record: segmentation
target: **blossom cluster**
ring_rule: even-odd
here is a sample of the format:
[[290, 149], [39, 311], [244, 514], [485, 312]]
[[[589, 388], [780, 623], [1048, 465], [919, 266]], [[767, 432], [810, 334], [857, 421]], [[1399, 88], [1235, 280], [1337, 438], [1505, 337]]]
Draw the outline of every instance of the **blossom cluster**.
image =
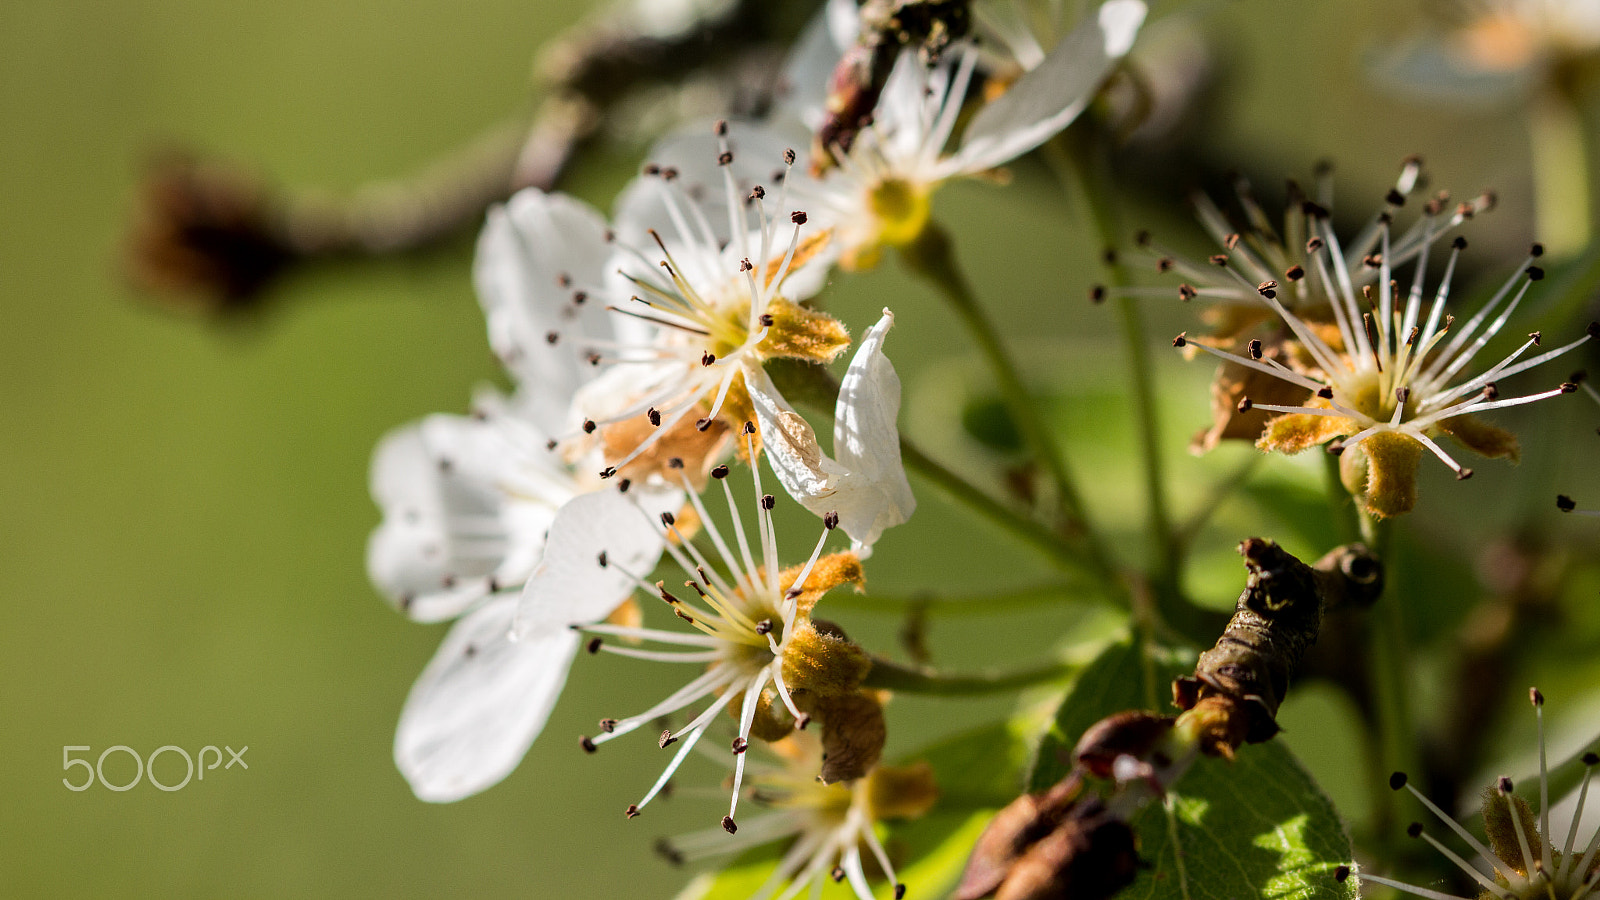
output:
[[[864, 684], [873, 658], [813, 610], [831, 589], [864, 582], [863, 562], [886, 530], [905, 521], [917, 507], [899, 451], [900, 383], [888, 354], [893, 312], [858, 334], [819, 303], [832, 273], [867, 268], [929, 227], [932, 194], [949, 179], [985, 173], [1040, 145], [1082, 113], [1133, 41], [1146, 12], [1139, 0], [1108, 0], [1075, 27], [1038, 35], [996, 8], [980, 27], [1004, 37], [993, 44], [961, 40], [933, 58], [908, 47], [898, 54], [874, 104], [842, 134], [826, 88], [864, 29], [854, 2], [839, 0], [803, 36], [784, 75], [788, 88], [766, 120], [708, 122], [662, 139], [607, 216], [574, 197], [528, 188], [490, 212], [477, 246], [474, 274], [492, 348], [514, 385], [510, 393], [480, 389], [469, 416], [436, 415], [397, 430], [381, 442], [372, 465], [372, 492], [384, 515], [367, 551], [370, 576], [400, 611], [418, 622], [455, 622], [408, 697], [395, 738], [395, 762], [420, 799], [450, 803], [494, 786], [514, 769], [547, 722], [581, 648], [699, 672], [632, 716], [605, 719], [578, 743], [587, 753], [650, 725], [669, 722], [657, 743], [676, 749], [664, 771], [625, 810], [632, 819], [658, 797], [699, 742], [731, 715], [731, 799], [719, 831], [770, 840], [790, 832], [774, 817], [738, 822], [750, 746], [766, 742], [804, 768], [791, 784], [835, 786], [839, 794], [792, 801], [814, 811], [771, 885], [794, 878], [789, 897], [827, 870], [870, 897], [861, 847], [891, 881], [894, 869], [873, 829], [883, 815], [920, 815], [936, 795], [928, 775], [883, 767], [885, 694]], [[849, 353], [832, 412], [831, 453], [817, 438], [828, 410], [798, 410], [774, 361], [824, 368]], [[822, 519], [820, 538], [799, 552], [780, 543], [763, 467], [792, 499]], [[1005, 88], [964, 121], [975, 77], [1003, 71]], [[647, 625], [644, 608], [664, 600], [676, 627]], [[836, 529], [850, 546], [828, 552]]]

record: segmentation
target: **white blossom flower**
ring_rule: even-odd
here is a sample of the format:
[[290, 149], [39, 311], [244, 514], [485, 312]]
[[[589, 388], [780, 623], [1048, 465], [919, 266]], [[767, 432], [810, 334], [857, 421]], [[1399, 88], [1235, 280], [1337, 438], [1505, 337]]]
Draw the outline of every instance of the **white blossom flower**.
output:
[[1513, 434], [1478, 420], [1473, 414], [1528, 403], [1577, 390], [1572, 383], [1534, 394], [1502, 398], [1498, 382], [1562, 355], [1600, 333], [1600, 324], [1575, 341], [1523, 360], [1525, 354], [1542, 343], [1537, 331], [1519, 348], [1478, 375], [1463, 374], [1478, 352], [1506, 326], [1532, 282], [1544, 277], [1534, 261], [1543, 251], [1535, 244], [1527, 260], [1462, 327], [1446, 311], [1453, 273], [1465, 241], [1458, 237], [1438, 287], [1425, 307], [1424, 284], [1436, 215], [1424, 216], [1409, 292], [1403, 299], [1392, 276], [1396, 249], [1389, 215], [1378, 218], [1376, 251], [1359, 264], [1376, 271], [1375, 285], [1361, 285], [1324, 210], [1318, 210], [1309, 223], [1308, 262], [1285, 277], [1311, 277], [1319, 292], [1330, 299], [1337, 337], [1325, 336], [1278, 299], [1278, 280], [1251, 281], [1255, 272], [1248, 253], [1218, 255], [1211, 260], [1243, 290], [1254, 291], [1291, 332], [1312, 362], [1302, 371], [1263, 355], [1260, 341], [1251, 341], [1245, 356], [1177, 336], [1174, 346], [1189, 346], [1308, 391], [1307, 402], [1297, 406], [1239, 400], [1240, 410], [1258, 409], [1277, 414], [1256, 443], [1261, 449], [1295, 453], [1329, 441], [1339, 454], [1346, 486], [1374, 516], [1393, 516], [1410, 510], [1415, 502], [1415, 472], [1423, 449], [1432, 452], [1463, 479], [1472, 474], [1434, 440], [1443, 433], [1482, 456], [1515, 459], [1519, 450]]
[[[734, 833], [748, 746], [752, 737], [774, 740], [808, 724], [814, 713], [822, 719], [825, 741], [832, 730], [851, 723], [834, 720], [832, 700], [855, 695], [872, 662], [860, 649], [832, 629], [818, 630], [809, 615], [820, 595], [843, 583], [861, 583], [860, 558], [849, 552], [822, 555], [828, 534], [838, 523], [837, 516], [826, 515], [823, 533], [803, 566], [780, 571], [771, 496], [762, 491], [759, 466], [752, 466], [755, 487], [756, 547], [755, 553], [727, 481], [728, 467], [718, 466], [712, 478], [722, 486], [732, 520], [734, 543], [729, 543], [692, 492], [690, 498], [718, 559], [713, 561], [685, 539], [671, 513], [658, 518], [667, 549], [687, 577], [683, 585], [694, 593], [687, 600], [667, 588], [665, 581], [645, 582], [647, 572], [614, 558], [601, 557], [593, 563], [630, 581], [646, 595], [664, 599], [691, 632], [612, 624], [580, 625], [580, 631], [592, 635], [588, 649], [668, 664], [704, 665], [706, 670], [650, 708], [626, 718], [601, 720], [601, 734], [580, 739], [584, 749], [590, 752], [649, 723], [712, 698], [686, 725], [661, 733], [659, 746], [681, 745], [656, 782], [626, 813], [632, 819], [657, 796], [724, 708], [737, 709], [732, 800], [722, 828]], [[670, 647], [659, 650], [609, 642], [610, 637]], [[745, 429], [746, 450], [754, 456], [754, 426]], [[878, 740], [867, 766], [876, 761], [882, 742], [880, 711]], [[649, 521], [648, 512], [635, 512], [639, 521]]]
[[487, 392], [478, 398], [474, 418], [436, 415], [392, 433], [379, 444], [372, 470], [373, 492], [385, 515], [369, 544], [368, 563], [373, 579], [413, 619], [428, 622], [459, 618], [410, 693], [396, 733], [395, 762], [421, 799], [450, 802], [494, 785], [512, 770], [541, 729], [562, 687], [579, 639], [564, 626], [570, 621], [603, 619], [628, 599], [632, 585], [589, 584], [581, 605], [567, 602], [561, 627], [528, 630], [519, 642], [510, 638], [525, 582], [548, 578], [551, 552], [587, 558], [602, 550], [628, 555], [634, 565], [649, 569], [660, 554], [660, 538], [650, 529], [633, 527], [639, 501], [659, 509], [677, 508], [682, 493], [671, 485], [637, 489], [640, 499], [623, 500], [591, 473], [569, 469], [546, 448], [543, 434], [511, 404]]
[[[812, 211], [838, 227], [842, 261], [850, 269], [874, 266], [884, 247], [905, 245], [919, 237], [931, 214], [931, 194], [945, 181], [994, 169], [1037, 147], [1072, 122], [1092, 100], [1118, 61], [1129, 51], [1147, 10], [1141, 0], [1109, 0], [1038, 59], [1036, 65], [1000, 96], [983, 105], [966, 125], [958, 148], [949, 149], [979, 53], [968, 44], [950, 51], [930, 70], [909, 50], [895, 62], [870, 121], [844, 146], [823, 147], [822, 176], [794, 188]], [[828, 57], [815, 51], [822, 35], [838, 39], [841, 28], [813, 28], [813, 44], [803, 44], [787, 78], [793, 84], [825, 83], [820, 62]], [[815, 103], [816, 92], [797, 92], [797, 115], [813, 132], [820, 128], [826, 111]], [[835, 43], [832, 59], [836, 63], [846, 46]]]
[[[751, 800], [770, 810], [746, 820], [732, 839], [719, 829], [709, 829], [658, 842], [657, 851], [674, 863], [741, 852], [779, 840], [791, 841], [768, 880], [754, 894], [751, 900], [789, 900], [821, 884], [824, 877], [847, 882], [860, 900], [873, 900], [862, 846], [900, 897], [906, 892], [875, 830], [886, 820], [918, 818], [931, 809], [938, 796], [930, 765], [924, 762], [902, 767], [876, 766], [865, 776], [848, 783], [821, 784], [815, 776], [824, 748], [809, 732], [797, 732], [770, 746], [778, 764], [757, 760], [750, 764]], [[683, 896], [695, 897], [697, 887], [691, 884]]]
[[[1593, 774], [1600, 760], [1592, 751], [1581, 758], [1585, 771], [1564, 849], [1557, 851], [1552, 845], [1548, 767], [1542, 710], [1545, 699], [1536, 688], [1530, 691], [1538, 722], [1540, 771], [1539, 778], [1540, 810], [1536, 819], [1526, 802], [1512, 793], [1512, 780], [1503, 777], [1484, 793], [1483, 815], [1488, 841], [1487, 846], [1396, 772], [1389, 783], [1396, 791], [1404, 787], [1469, 846], [1492, 873], [1492, 877], [1424, 831], [1420, 823], [1411, 824], [1408, 835], [1426, 841], [1484, 889], [1479, 897], [1501, 900], [1592, 900], [1600, 897], [1600, 828], [1583, 848], [1578, 847], [1577, 838]], [[1359, 878], [1432, 900], [1468, 900], [1455, 895], [1362, 872]], [[1340, 869], [1341, 881], [1350, 871], [1348, 867]]]
[[[754, 416], [752, 390], [781, 403], [762, 367], [773, 358], [828, 363], [848, 346], [849, 337], [839, 321], [798, 303], [821, 288], [831, 262], [831, 233], [808, 225], [807, 213], [787, 206], [786, 177], [795, 156], [772, 139], [719, 127], [672, 138], [658, 146], [645, 176], [630, 184], [619, 201], [614, 231], [572, 199], [525, 190], [490, 225], [480, 251], [480, 284], [533, 284], [536, 289], [500, 290], [491, 315], [498, 346], [529, 382], [571, 384], [575, 366], [593, 377], [576, 389], [575, 414], [554, 439], [568, 459], [598, 453], [601, 477], [676, 477], [671, 467], [682, 465], [696, 488], [725, 455], [730, 436]], [[821, 490], [833, 499], [823, 504], [796, 492], [812, 511], [841, 510], [847, 532], [863, 547], [914, 509], [898, 454], [898, 383], [881, 352], [881, 332], [851, 370], [872, 374], [866, 385], [852, 378], [840, 404], [841, 422], [868, 418], [873, 426], [884, 424], [882, 398], [893, 389], [886, 425], [840, 452], [843, 467]], [[560, 244], [582, 268], [531, 262], [535, 249]], [[765, 165], [773, 193], [755, 179]]]
[[1600, 5], [1590, 0], [1459, 0], [1440, 5], [1436, 23], [1428, 30], [1374, 56], [1375, 73], [1384, 80], [1426, 97], [1465, 100], [1505, 99], [1558, 76], [1561, 69], [1600, 51]]

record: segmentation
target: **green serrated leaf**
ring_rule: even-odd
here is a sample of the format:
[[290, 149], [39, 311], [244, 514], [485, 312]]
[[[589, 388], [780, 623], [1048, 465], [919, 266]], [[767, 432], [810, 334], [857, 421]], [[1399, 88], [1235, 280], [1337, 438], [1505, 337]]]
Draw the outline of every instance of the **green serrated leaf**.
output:
[[[905, 762], [926, 761], [933, 767], [941, 798], [932, 813], [915, 821], [894, 823], [889, 829], [880, 831], [901, 882], [907, 885], [909, 897], [932, 899], [945, 896], [959, 879], [973, 844], [996, 810], [1015, 797], [1019, 789], [1017, 775], [1028, 759], [1027, 724], [1010, 720], [959, 734], [906, 757]], [[704, 873], [690, 882], [676, 900], [747, 900], [764, 886], [785, 847], [776, 843], [746, 852], [721, 871]], [[848, 884], [835, 884], [829, 880], [823, 890], [823, 900], [848, 900], [855, 897]], [[873, 885], [878, 898], [892, 898], [892, 885], [880, 881]]]
[[1071, 768], [1070, 753], [1084, 731], [1107, 715], [1129, 709], [1153, 709], [1170, 713], [1170, 682], [1175, 676], [1192, 671], [1193, 655], [1155, 648], [1143, 655], [1133, 641], [1126, 640], [1107, 647], [1080, 675], [1062, 701], [1051, 726], [1038, 747], [1035, 764], [1027, 782], [1029, 790], [1035, 792], [1045, 789], [1067, 775]]
[[1356, 900], [1358, 893], [1354, 878], [1338, 884], [1334, 869], [1351, 861], [1351, 842], [1334, 807], [1280, 741], [1242, 747], [1233, 763], [1211, 758], [1200, 758], [1169, 794], [1169, 805], [1151, 804], [1134, 822], [1140, 841], [1140, 856], [1150, 865], [1118, 900], [1245, 900], [1250, 897], [1277, 900]]

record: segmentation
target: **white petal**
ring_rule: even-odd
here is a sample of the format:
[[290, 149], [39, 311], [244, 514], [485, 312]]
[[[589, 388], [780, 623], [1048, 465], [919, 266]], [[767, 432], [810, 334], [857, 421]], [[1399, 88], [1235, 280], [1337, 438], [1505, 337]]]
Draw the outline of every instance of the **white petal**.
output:
[[[534, 634], [571, 625], [593, 623], [606, 617], [634, 591], [635, 579], [649, 577], [663, 549], [659, 516], [662, 511], [677, 511], [683, 501], [682, 492], [672, 488], [652, 489], [637, 485], [627, 495], [612, 486], [577, 496], [560, 509], [550, 527], [543, 562], [523, 591], [516, 627], [518, 635]], [[606, 565], [599, 562], [604, 553]]]
[[503, 514], [505, 498], [494, 485], [486, 424], [463, 417], [436, 415], [390, 433], [378, 443], [371, 469], [371, 491], [385, 517], [368, 542], [367, 567], [374, 584], [413, 619], [434, 622], [456, 616], [489, 592], [489, 577], [498, 571], [513, 537]]
[[542, 729], [564, 685], [582, 635], [563, 628], [513, 641], [509, 630], [518, 605], [517, 597], [509, 595], [493, 599], [455, 624], [409, 694], [397, 731], [394, 750], [396, 764], [420, 799], [431, 802], [452, 802], [479, 792], [501, 781], [514, 769]]
[[835, 499], [842, 526], [857, 544], [872, 545], [886, 528], [905, 522], [916, 508], [916, 501], [906, 477], [901, 458], [897, 420], [901, 399], [901, 384], [892, 364], [883, 351], [883, 345], [894, 320], [893, 314], [885, 308], [882, 318], [863, 336], [841, 384], [835, 415], [834, 450], [839, 463], [851, 474]]
[[[610, 319], [604, 299], [597, 296], [578, 306], [573, 303], [576, 291], [594, 291], [602, 285], [606, 262], [612, 251], [603, 217], [584, 203], [560, 194], [549, 194], [530, 188], [516, 194], [505, 206], [492, 209], [479, 240], [474, 265], [474, 280], [487, 320], [490, 344], [519, 382], [536, 389], [530, 398], [544, 401], [537, 422], [552, 431], [555, 417], [592, 370], [585, 360], [588, 351], [580, 337], [603, 338], [610, 334]], [[554, 346], [547, 339], [552, 332], [559, 336]]]
[[746, 385], [756, 413], [763, 446], [772, 469], [789, 494], [813, 512], [822, 515], [833, 509], [833, 498], [845, 469], [823, 452], [812, 428], [784, 399], [760, 366], [746, 366], [744, 372]]
[[1141, 0], [1110, 0], [1100, 7], [1097, 15], [1085, 21], [1061, 41], [1036, 68], [1022, 77], [1010, 90], [977, 112], [968, 128], [960, 150], [952, 163], [956, 172], [970, 173], [996, 167], [1034, 148], [1067, 126], [1090, 102], [1119, 59], [1130, 50], [1147, 10]]

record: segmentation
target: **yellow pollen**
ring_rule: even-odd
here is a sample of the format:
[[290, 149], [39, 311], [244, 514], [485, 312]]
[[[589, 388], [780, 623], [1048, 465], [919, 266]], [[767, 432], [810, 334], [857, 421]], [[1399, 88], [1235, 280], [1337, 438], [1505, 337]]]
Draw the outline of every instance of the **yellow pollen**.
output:
[[877, 182], [869, 191], [869, 206], [876, 220], [878, 241], [894, 246], [905, 246], [919, 237], [929, 221], [931, 210], [931, 193], [927, 186], [914, 184], [904, 179], [890, 177]]

